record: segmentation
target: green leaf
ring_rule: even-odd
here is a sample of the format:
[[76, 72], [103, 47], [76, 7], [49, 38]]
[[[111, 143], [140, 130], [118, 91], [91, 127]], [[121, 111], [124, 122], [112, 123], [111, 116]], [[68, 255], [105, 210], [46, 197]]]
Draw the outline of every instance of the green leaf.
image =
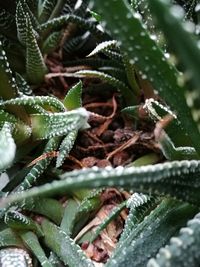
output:
[[28, 96], [32, 95], [32, 91], [30, 87], [24, 78], [18, 73], [16, 73], [16, 82], [19, 89], [19, 92], [23, 95], [28, 95]]
[[3, 110], [0, 110], [0, 125], [2, 125], [7, 122], [10, 123], [11, 123], [12, 127], [12, 135], [16, 143], [16, 144], [20, 144], [27, 140], [30, 137], [31, 133], [31, 128], [22, 121], [14, 116], [8, 113]]
[[[33, 186], [41, 175], [46, 169], [49, 165], [52, 159], [53, 158], [46, 158], [42, 159], [33, 166], [29, 172], [25, 177], [22, 183], [17, 187], [16, 191], [19, 192], [26, 190]], [[48, 153], [56, 150], [60, 142], [60, 138], [59, 137], [55, 137], [50, 139], [49, 139], [44, 149], [43, 154]]]
[[[103, 16], [102, 17], [104, 23], [114, 39], [118, 40], [121, 46], [121, 48], [130, 60], [131, 64], [135, 64], [143, 80], [144, 79], [148, 79], [152, 84], [159, 94], [167, 103], [171, 108], [177, 112], [177, 116], [185, 130], [189, 135], [198, 154], [200, 153], [200, 148], [198, 144], [199, 134], [197, 127], [192, 118], [191, 112], [186, 103], [184, 96], [184, 88], [178, 85], [177, 81], [179, 74], [174, 66], [170, 65], [167, 61], [163, 53], [155, 41], [151, 39], [147, 31], [141, 21], [141, 18], [138, 14], [131, 10], [130, 6], [126, 0], [121, 1], [109, 0], [102, 1], [98, 0], [94, 1], [95, 10]], [[109, 14], [116, 14], [112, 16]]]
[[98, 236], [101, 232], [102, 231], [106, 228], [109, 223], [117, 217], [126, 206], [126, 201], [123, 202], [117, 206], [113, 208], [109, 215], [105, 219], [97, 228], [95, 231], [94, 235], [93, 235], [91, 240], [89, 241], [92, 242], [98, 237]]
[[[180, 203], [174, 200], [168, 199], [164, 199], [150, 214], [149, 216], [146, 216], [144, 220], [135, 228], [130, 233], [126, 240], [123, 243], [119, 250], [116, 250], [111, 258], [106, 265], [108, 267], [118, 267], [116, 266], [125, 267], [130, 267], [128, 266], [137, 267], [145, 267], [147, 263], [149, 258], [156, 254], [159, 248], [168, 241], [171, 236], [176, 233], [178, 229], [184, 225], [188, 219], [193, 216], [197, 210], [197, 208], [187, 204]], [[153, 236], [153, 242], [151, 241]]]
[[78, 202], [73, 199], [69, 199], [67, 202], [67, 205], [66, 205], [62, 221], [60, 226], [63, 231], [69, 236], [71, 236], [73, 231], [74, 223], [77, 212], [78, 206]]
[[106, 51], [105, 49], [103, 53], [108, 57], [113, 60], [123, 61], [122, 60], [122, 55], [118, 52], [108, 49]]
[[66, 54], [70, 55], [71, 54], [77, 53], [77, 51], [81, 50], [80, 47], [82, 47], [85, 43], [87, 39], [89, 39], [90, 34], [88, 32], [86, 35], [82, 34], [84, 35], [79, 35], [71, 38], [65, 42], [63, 46], [63, 50]]
[[94, 68], [109, 67], [114, 67], [123, 69], [123, 63], [116, 60], [112, 60], [106, 59], [96, 58], [97, 57], [93, 58], [88, 58], [72, 60], [68, 61], [64, 61], [63, 63], [65, 67], [70, 66], [76, 66], [83, 65], [90, 66]]
[[9, 228], [6, 228], [6, 229], [0, 232], [0, 248], [7, 247], [13, 247], [11, 246], [19, 247], [23, 247], [23, 243], [19, 236], [17, 235], [15, 231]]
[[[6, 53], [8, 60], [9, 63], [10, 61], [10, 67], [13, 71], [21, 73], [24, 73], [25, 71], [25, 64], [24, 49], [20, 43], [16, 40], [10, 39], [0, 34], [0, 41], [2, 42], [2, 46]], [[20, 86], [17, 83], [18, 87]]]
[[49, 114], [35, 114], [31, 115], [33, 137], [36, 139], [47, 139], [56, 136], [63, 136], [67, 134], [71, 131], [78, 130], [85, 127], [88, 119], [88, 113], [84, 108], [80, 108], [75, 110], [66, 112]]
[[182, 160], [186, 159], [187, 160], [192, 159], [199, 159], [199, 155], [198, 155], [193, 147], [175, 147], [174, 143], [172, 141], [169, 137], [165, 132], [163, 132], [157, 141], [159, 142], [163, 155], [169, 160]]
[[81, 249], [77, 244], [75, 244], [74, 240], [69, 237], [65, 232], [58, 227], [46, 220], [45, 219], [42, 223], [42, 228], [44, 232], [45, 236], [44, 241], [48, 247], [58, 255], [62, 261], [70, 267], [79, 266], [86, 267], [90, 267], [94, 266], [91, 261], [90, 259], [87, 259], [84, 253]]
[[17, 34], [18, 40], [24, 45], [26, 45], [26, 25], [27, 15], [23, 7], [23, 3], [22, 1], [18, 1], [16, 9], [16, 18]]
[[136, 106], [130, 106], [126, 107], [121, 110], [122, 113], [126, 114], [135, 119], [139, 119], [139, 107], [141, 106], [137, 105], [134, 105]]
[[52, 19], [60, 15], [61, 12], [66, 2], [66, 0], [58, 0], [56, 4], [52, 13], [51, 14], [50, 18], [48, 19]]
[[3, 48], [2, 42], [0, 42], [0, 77], [1, 81], [0, 94], [1, 97], [6, 100], [17, 96], [18, 88], [15, 80], [13, 76], [12, 78], [12, 72], [5, 52]]
[[96, 21], [100, 22], [101, 20], [101, 16], [95, 12], [91, 10], [89, 10], [89, 12], [96, 20]]
[[39, 11], [39, 19], [40, 23], [46, 22], [50, 17], [53, 11], [57, 1], [55, 0], [44, 0], [38, 11]]
[[2, 207], [6, 206], [10, 203], [32, 197], [43, 195], [67, 192], [73, 191], [78, 189], [91, 188], [101, 188], [106, 186], [113, 187], [122, 187], [130, 189], [133, 189], [138, 192], [147, 192], [162, 195], [169, 195], [178, 199], [189, 202], [193, 204], [199, 205], [200, 201], [199, 189], [200, 189], [199, 177], [200, 171], [200, 161], [196, 160], [189, 161], [185, 160], [183, 161], [177, 161], [167, 162], [160, 164], [151, 165], [139, 167], [133, 167], [125, 168], [121, 167], [100, 169], [96, 167], [94, 168], [84, 170], [68, 172], [61, 176], [62, 180], [53, 182], [30, 190], [19, 195], [15, 194], [6, 198], [2, 199], [1, 204]]
[[42, 53], [45, 54], [49, 54], [53, 52], [56, 48], [58, 48], [60, 41], [61, 41], [62, 33], [61, 31], [58, 31], [54, 32], [48, 36], [48, 37], [44, 42], [42, 46]]
[[[64, 210], [64, 209], [61, 203], [58, 201], [54, 199], [50, 198], [36, 198], [35, 200], [34, 198], [34, 203], [30, 205], [29, 206], [27, 202], [25, 205], [23, 208], [25, 210], [29, 210], [34, 213], [43, 215], [48, 218], [54, 222], [58, 225], [60, 224], [63, 216]], [[30, 201], [26, 201], [28, 202]]]
[[97, 45], [93, 51], [91, 52], [90, 53], [87, 57], [90, 57], [102, 52], [103, 52], [108, 49], [111, 48], [118, 48], [117, 43], [117, 41], [115, 40], [111, 40], [113, 41], [106, 41], [101, 43]]
[[78, 108], [80, 108], [82, 105], [82, 99], [81, 101], [82, 93], [82, 82], [80, 81], [72, 87], [68, 92], [63, 101], [64, 106], [68, 109], [66, 110], [72, 110]]
[[36, 257], [40, 263], [42, 267], [53, 267], [53, 266], [49, 261], [44, 252], [39, 242], [37, 237], [34, 233], [29, 231], [30, 232], [21, 233], [20, 235], [25, 244], [26, 244], [31, 251]]
[[[186, 80], [188, 76], [194, 84], [195, 89], [198, 94], [200, 100], [200, 79], [199, 75], [200, 67], [200, 50], [198, 46], [197, 40], [195, 38], [194, 33], [189, 32], [186, 27], [186, 22], [183, 22], [184, 18], [184, 10], [182, 10], [180, 6], [171, 6], [167, 0], [166, 2], [159, 0], [152, 0], [154, 1], [149, 0], [149, 5], [152, 12], [155, 16], [158, 24], [163, 31], [172, 48], [176, 53], [180, 62], [184, 64], [186, 71]], [[161, 15], [165, 13], [165, 16]]]
[[39, 47], [36, 40], [31, 22], [29, 18], [27, 16], [26, 23], [26, 70], [28, 78], [31, 83], [33, 83], [37, 84], [42, 82], [44, 78], [44, 76], [47, 72], [47, 68], [45, 64], [44, 60]]
[[9, 167], [10, 167], [15, 157], [16, 147], [14, 140], [11, 133], [12, 129], [12, 125], [6, 122], [0, 132], [0, 173]]
[[91, 213], [97, 211], [100, 207], [102, 203], [100, 196], [102, 192], [101, 188], [100, 190], [90, 190], [88, 193], [87, 190], [81, 190], [81, 193], [86, 194], [85, 196], [78, 207], [76, 211], [75, 217], [73, 223], [74, 227], [73, 228], [73, 233], [77, 234], [90, 217]]
[[52, 107], [53, 107], [58, 111], [64, 111], [66, 110], [64, 106], [61, 101], [54, 97], [44, 96], [21, 96], [23, 97], [15, 98], [11, 99], [6, 101], [0, 102], [0, 106], [15, 105], [20, 105], [18, 106], [26, 105], [30, 106], [34, 108], [35, 106], [39, 105], [43, 107], [47, 106]]
[[70, 132], [66, 135], [61, 143], [60, 147], [59, 148], [59, 153], [56, 162], [56, 167], [59, 168], [63, 163], [65, 159], [69, 154], [71, 150], [72, 149], [77, 137], [78, 132], [79, 131], [75, 130]]
[[149, 215], [152, 210], [161, 202], [161, 199], [159, 198], [154, 197], [142, 194], [135, 193], [128, 199], [127, 204], [127, 208], [129, 208], [130, 209], [129, 214], [125, 222], [124, 228], [122, 234], [120, 235], [120, 239], [115, 252], [115, 256], [116, 255], [118, 250], [119, 252], [122, 245], [123, 247], [123, 243], [129, 236], [138, 225], [140, 223], [144, 220], [145, 216]]
[[159, 162], [160, 158], [158, 154], [156, 153], [150, 153], [145, 155], [141, 157], [140, 157], [132, 162], [133, 163], [128, 164], [127, 168], [128, 167], [132, 167], [133, 166], [137, 167], [142, 166], [154, 164], [158, 162]]
[[[39, 25], [39, 23], [35, 15], [33, 13], [31, 8], [30, 10], [28, 3], [27, 5], [27, 1], [30, 1], [28, 0], [20, 0], [22, 5], [22, 7], [26, 15], [26, 19], [27, 17], [29, 18], [32, 25], [34, 29], [38, 27]], [[35, 30], [34, 34], [35, 32], [35, 36], [39, 37], [37, 32]]]
[[7, 211], [5, 215], [4, 222], [11, 228], [18, 230], [31, 230], [35, 232], [39, 237], [43, 236], [42, 230], [41, 229], [39, 225], [31, 219], [17, 211]]
[[104, 34], [99, 30], [97, 28], [95, 24], [95, 23], [88, 19], [88, 20], [72, 14], [66, 14], [68, 15], [59, 16], [59, 17], [48, 20], [47, 22], [40, 25], [37, 30], [41, 36], [44, 36], [51, 32], [59, 29], [63, 27], [69, 23], [70, 22], [76, 24], [81, 28], [91, 31], [94, 35], [101, 36]]
[[39, 0], [26, 0], [26, 2], [30, 9], [35, 15], [36, 17], [37, 15], [38, 4]]
[[[4, 50], [2, 44], [1, 40], [0, 43], [0, 78], [1, 82], [0, 91], [0, 97], [1, 97], [5, 100], [16, 97], [18, 93], [18, 88], [15, 80], [13, 76], [12, 77], [12, 72]], [[7, 109], [11, 112], [15, 114], [20, 118], [25, 121], [27, 118], [27, 116], [23, 108], [20, 107], [16, 108], [8, 107]]]
[[126, 72], [127, 78], [128, 81], [131, 88], [136, 96], [139, 97], [141, 95], [141, 91], [138, 84], [136, 80], [136, 71], [134, 66], [130, 61], [126, 54], [123, 54], [122, 57]]
[[171, 237], [169, 244], [164, 247], [160, 249], [155, 259], [150, 259], [148, 262], [147, 267], [153, 267], [157, 266], [164, 267], [170, 266], [183, 267], [191, 266], [189, 267], [196, 267], [200, 261], [199, 242], [200, 244], [200, 226], [199, 228], [200, 220], [200, 214], [198, 213], [193, 219], [188, 221], [187, 226], [181, 229], [177, 237]]
[[131, 91], [127, 85], [121, 81], [109, 75], [102, 72], [91, 70], [82, 70], [84, 71], [79, 71], [73, 74], [74, 78], [75, 77], [85, 78], [83, 77], [92, 78], [98, 78], [108, 83], [112, 86], [118, 89], [124, 97], [127, 104], [129, 105], [133, 105], [135, 102], [136, 101], [135, 96]]

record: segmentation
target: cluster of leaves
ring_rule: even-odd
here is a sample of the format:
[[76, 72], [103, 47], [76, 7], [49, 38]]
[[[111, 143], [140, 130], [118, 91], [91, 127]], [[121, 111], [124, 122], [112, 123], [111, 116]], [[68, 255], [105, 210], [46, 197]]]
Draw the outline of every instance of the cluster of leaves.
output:
[[[1, 192], [1, 209], [0, 260], [3, 264], [16, 258], [26, 266], [32, 266], [28, 255], [22, 253], [21, 248], [26, 248], [34, 254], [41, 266], [92, 266], [96, 264], [88, 259], [73, 238], [88, 219], [101, 205], [100, 195], [103, 187], [115, 187], [135, 190], [131, 198], [112, 211], [109, 217], [97, 229], [94, 240], [102, 229], [126, 207], [130, 211], [115, 251], [105, 266], [199, 266], [200, 259], [199, 246], [199, 218], [200, 188], [199, 177], [200, 171], [199, 120], [200, 80], [199, 76], [200, 56], [199, 40], [200, 6], [196, 2], [186, 15], [179, 5], [174, 6], [170, 1], [154, 0], [143, 1], [111, 0], [97, 0], [89, 2], [94, 11], [86, 10], [89, 0], [78, 3], [74, 1], [43, 1], [19, 0], [15, 7], [2, 9], [0, 21], [1, 38], [0, 49], [0, 94], [1, 98], [0, 123], [0, 172], [7, 171], [11, 179]], [[90, 69], [69, 73], [58, 74], [65, 77], [98, 78], [104, 82], [100, 86], [108, 85], [121, 93], [122, 113], [131, 119], [138, 120], [138, 107], [142, 106], [155, 122], [155, 137], [167, 162], [147, 166], [141, 161], [138, 167], [96, 168], [77, 170], [70, 172], [59, 172], [50, 165], [51, 159], [48, 155], [58, 150], [56, 167], [60, 167], [73, 146], [79, 130], [86, 128], [89, 114], [81, 105], [82, 82], [78, 83], [69, 91], [64, 100], [49, 96], [35, 96], [31, 89], [42, 82], [48, 70], [43, 56], [55, 50], [62, 42], [66, 55], [76, 51], [80, 43], [91, 42], [91, 39], [99, 44], [89, 54], [87, 58], [71, 61], [64, 60], [63, 65], [88, 65]], [[24, 157], [34, 148], [44, 155], [34, 166], [19, 170], [19, 165]], [[71, 23], [79, 27], [78, 35], [64, 43], [65, 28]], [[66, 193], [77, 196], [75, 201], [72, 197], [65, 209], [55, 198], [46, 197], [52, 195], [62, 195]], [[28, 215], [32, 213], [40, 214], [47, 218], [39, 224]], [[48, 171], [50, 182], [38, 181], [49, 165], [52, 167]], [[148, 88], [155, 99], [146, 97]], [[156, 25], [149, 17], [150, 13], [156, 18]], [[165, 51], [169, 51], [175, 55], [168, 58]], [[18, 175], [11, 175], [18, 167]], [[104, 27], [100, 31], [98, 22]], [[9, 247], [19, 247], [15, 251]], [[10, 58], [11, 70], [7, 58]]]

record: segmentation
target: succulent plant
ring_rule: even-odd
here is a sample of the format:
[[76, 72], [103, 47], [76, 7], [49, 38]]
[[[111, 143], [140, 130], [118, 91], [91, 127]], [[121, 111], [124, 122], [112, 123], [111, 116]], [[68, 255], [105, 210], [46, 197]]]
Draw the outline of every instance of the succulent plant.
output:
[[[89, 238], [84, 234], [80, 234], [81, 238], [92, 244], [103, 230], [124, 210], [129, 211], [116, 247], [104, 266], [146, 266], [150, 267], [163, 266], [199, 266], [200, 261], [199, 248], [199, 218], [200, 188], [199, 177], [200, 171], [199, 120], [200, 80], [199, 76], [200, 56], [199, 40], [200, 4], [195, 1], [190, 2], [154, 0], [143, 1], [113, 0], [78, 1], [68, 0], [37, 0], [18, 0], [0, 4], [0, 143], [0, 173], [6, 173], [9, 179], [8, 185], [2, 186], [0, 205], [0, 266], [96, 266], [96, 262], [87, 257], [81, 247], [78, 233], [98, 211], [102, 205], [102, 192], [111, 187], [118, 188], [119, 192], [128, 191], [131, 198], [122, 201], [96, 229]], [[153, 125], [154, 138], [162, 157], [159, 163], [155, 154], [147, 154], [126, 166], [100, 168], [96, 167], [67, 171], [62, 166], [79, 137], [79, 132], [88, 128], [91, 118], [96, 116], [100, 121], [106, 118], [86, 110], [82, 102], [82, 91], [94, 89], [113, 90], [119, 99], [122, 114], [131, 124], [135, 131], [139, 131], [138, 121], [142, 120]], [[64, 98], [57, 97], [48, 91], [43, 93], [42, 87], [48, 88], [48, 77], [72, 81]], [[47, 59], [53, 55], [62, 66], [62, 71], [53, 74]], [[101, 80], [97, 84], [88, 82], [93, 79]], [[145, 113], [145, 117], [140, 117], [140, 108]], [[69, 66], [74, 67], [75, 71], [66, 71]], [[52, 159], [56, 156], [56, 164]]]

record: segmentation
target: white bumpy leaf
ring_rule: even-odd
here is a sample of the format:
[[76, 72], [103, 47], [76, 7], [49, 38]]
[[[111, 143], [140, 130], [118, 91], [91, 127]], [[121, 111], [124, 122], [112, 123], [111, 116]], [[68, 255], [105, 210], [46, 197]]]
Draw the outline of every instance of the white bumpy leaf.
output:
[[0, 135], [0, 172], [4, 170], [9, 167], [14, 159], [16, 150], [16, 146], [11, 134], [11, 126], [9, 123], [5, 123], [1, 130]]

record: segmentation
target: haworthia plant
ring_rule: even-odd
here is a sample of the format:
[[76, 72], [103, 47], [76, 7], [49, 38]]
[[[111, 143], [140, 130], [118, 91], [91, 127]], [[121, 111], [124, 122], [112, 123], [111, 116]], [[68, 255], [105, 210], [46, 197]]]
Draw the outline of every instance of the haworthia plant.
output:
[[[86, 257], [78, 245], [76, 245], [74, 241], [62, 230], [58, 227], [46, 220], [42, 224], [42, 228], [45, 234], [45, 242], [49, 248], [53, 249], [56, 254], [60, 257], [63, 262], [69, 266], [81, 266], [90, 267], [94, 266], [90, 260], [86, 258]], [[59, 245], [62, 243], [62, 246]]]
[[128, 237], [130, 234], [145, 217], [149, 214], [152, 209], [158, 205], [161, 200], [161, 199], [142, 194], [134, 193], [127, 202], [127, 206], [130, 210], [122, 233], [120, 237], [120, 241], [116, 250], [118, 249], [118, 251], [123, 243]]
[[1, 250], [0, 251], [0, 262], [2, 266], [11, 266], [15, 265], [16, 261], [18, 264], [18, 266], [25, 267], [32, 267], [32, 261], [30, 257], [29, 253], [27, 253], [25, 249], [17, 248], [6, 248]]
[[125, 83], [112, 76], [105, 73], [91, 70], [82, 70], [84, 71], [79, 71], [72, 75], [76, 76], [74, 77], [79, 77], [98, 78], [103, 80], [110, 84], [111, 86], [115, 87], [119, 90], [121, 91], [121, 92], [124, 96], [125, 100], [128, 105], [131, 103], [135, 103], [135, 96], [134, 94]]
[[114, 48], [112, 47], [116, 48], [117, 46], [117, 41], [113, 40], [111, 41], [106, 41], [102, 43], [101, 43], [98, 45], [97, 46], [88, 56], [89, 57], [93, 56], [101, 52], [105, 52], [103, 51], [110, 48]]
[[31, 199], [27, 200], [25, 204], [23, 206], [23, 210], [30, 211], [36, 214], [39, 214], [44, 216], [48, 218], [52, 221], [56, 223], [58, 226], [61, 223], [64, 212], [64, 208], [60, 202], [52, 198], [39, 198], [34, 200]]
[[46, 40], [43, 45], [42, 49], [42, 53], [47, 54], [51, 53], [52, 52], [58, 47], [61, 40], [62, 34], [62, 32], [60, 31], [55, 31], [57, 32], [53, 32]]
[[[126, 72], [127, 80], [129, 84], [135, 95], [136, 96], [140, 95], [140, 89], [135, 79], [135, 72], [133, 64], [129, 62], [129, 58], [127, 57], [125, 53], [122, 53], [122, 59]], [[113, 40], [111, 41], [106, 41], [99, 44], [97, 46], [88, 56], [88, 57], [93, 56], [101, 52], [105, 53], [106, 55], [111, 57], [112, 58], [116, 57], [113, 55], [117, 55], [118, 52], [116, 52], [109, 49], [114, 48], [119, 49], [117, 42], [118, 41]], [[127, 104], [132, 103], [130, 102], [134, 103], [134, 100], [132, 99], [128, 101], [128, 97], [125, 95], [126, 93], [125, 89], [123, 89], [122, 93], [127, 101]], [[91, 75], [90, 71], [89, 73], [88, 71], [87, 77], [90, 77]], [[114, 84], [114, 78], [113, 76], [113, 81], [111, 81], [109, 82]], [[102, 79], [106, 79], [104, 78], [103, 77], [103, 72], [102, 74]], [[120, 87], [120, 84], [117, 85]], [[129, 92], [130, 96], [132, 95]], [[119, 70], [123, 72], [121, 69]]]
[[21, 230], [33, 230], [39, 237], [43, 235], [43, 234], [39, 226], [32, 220], [24, 215], [23, 215], [16, 211], [8, 211], [5, 216], [4, 221], [7, 225], [14, 229]]
[[[26, 190], [32, 187], [37, 181], [40, 176], [45, 170], [47, 168], [51, 161], [51, 158], [45, 158], [35, 164], [28, 173], [20, 185], [16, 190], [18, 192]], [[49, 139], [44, 149], [44, 153], [47, 153], [53, 151], [57, 149], [60, 142], [60, 138], [59, 137], [56, 137]]]
[[36, 105], [46, 106], [53, 107], [58, 111], [64, 111], [66, 110], [64, 106], [61, 101], [54, 97], [44, 96], [21, 96], [23, 97], [15, 98], [11, 99], [0, 103], [1, 106], [14, 105], [28, 105], [33, 107]]
[[23, 247], [23, 243], [19, 236], [17, 235], [15, 231], [10, 228], [7, 228], [5, 229], [0, 232], [0, 245], [1, 249], [3, 247]]
[[[1, 98], [5, 100], [15, 97], [17, 97], [18, 93], [18, 87], [16, 81], [10, 68], [10, 66], [7, 58], [6, 53], [3, 48], [2, 43], [0, 40], [0, 63], [1, 61], [0, 68], [1, 86], [0, 88]], [[14, 108], [9, 107], [8, 110], [13, 113], [17, 114], [17, 116], [23, 120], [25, 120], [28, 118], [27, 117], [22, 107]]]
[[61, 193], [72, 190], [83, 188], [94, 188], [108, 186], [112, 186], [129, 188], [133, 188], [138, 191], [146, 192], [146, 191], [158, 194], [163, 194], [170, 195], [179, 199], [199, 205], [200, 200], [198, 192], [199, 188], [199, 183], [198, 179], [200, 162], [196, 160], [189, 161], [185, 160], [186, 161], [176, 161], [153, 165], [153, 166], [150, 165], [142, 167], [131, 167], [127, 168], [119, 167], [115, 169], [109, 167], [103, 170], [95, 167], [87, 170], [70, 172], [62, 175], [62, 181], [55, 181], [50, 184], [47, 184], [37, 188], [32, 189], [19, 195], [14, 195], [4, 199], [2, 202], [2, 206], [31, 197], [39, 196], [45, 194], [54, 194], [59, 192]]
[[76, 216], [79, 204], [79, 202], [78, 201], [73, 199], [69, 199], [65, 208], [65, 209], [62, 221], [60, 225], [60, 227], [67, 235], [71, 236], [73, 232], [74, 223]]
[[[9, 180], [0, 193], [0, 266], [8, 266], [38, 267], [89, 266], [104, 265], [92, 261], [85, 255], [102, 256], [105, 266], [167, 266], [189, 266], [198, 267], [200, 263], [199, 252], [199, 177], [200, 171], [199, 120], [199, 37], [200, 7], [198, 1], [160, 0], [95, 0], [78, 1], [74, 0], [14, 0], [0, 1], [0, 133], [0, 173], [4, 172]], [[139, 141], [125, 151], [134, 157], [132, 162], [127, 166], [85, 169], [70, 171], [67, 170], [82, 167], [82, 159], [90, 155], [78, 152], [82, 145], [82, 131], [88, 128], [90, 121], [90, 113], [84, 107], [91, 98], [94, 103], [115, 94], [117, 109], [113, 121], [107, 120], [103, 126], [117, 138], [116, 121], [125, 132], [127, 127], [139, 133]], [[120, 214], [124, 222], [116, 247], [109, 259], [104, 248], [104, 238], [101, 231]], [[99, 226], [94, 234], [92, 230], [87, 231], [102, 205], [106, 204], [104, 197], [109, 196], [106, 187], [117, 187], [119, 191], [112, 190], [113, 194], [120, 197], [120, 202]], [[97, 140], [95, 134], [100, 122], [96, 125], [92, 118], [89, 132], [92, 139]], [[114, 149], [108, 142], [109, 148], [105, 147], [105, 154]], [[74, 164], [63, 164], [67, 156]], [[146, 137], [146, 133], [151, 142], [141, 145]], [[104, 147], [103, 134], [97, 138]], [[104, 155], [95, 155], [99, 161]], [[103, 247], [103, 251], [97, 249], [98, 244]], [[76, 140], [78, 145], [72, 150]], [[86, 249], [86, 255], [80, 248]], [[116, 142], [114, 146], [121, 145]], [[110, 159], [110, 164], [115, 162]]]
[[12, 125], [6, 122], [3, 126], [0, 132], [0, 172], [4, 171], [7, 168], [11, 165], [14, 159], [16, 150], [16, 145], [12, 136]]
[[23, 11], [22, 1], [19, 1], [17, 5], [16, 12], [16, 22], [18, 38], [21, 43], [25, 45], [26, 43], [26, 31], [24, 29], [24, 25], [26, 25], [26, 20], [27, 14], [26, 14], [24, 9]]
[[45, 254], [40, 244], [36, 235], [32, 232], [25, 232], [21, 234], [21, 237], [24, 242], [36, 257], [40, 263], [42, 267], [53, 267], [53, 266], [48, 259]]
[[30, 82], [35, 83], [39, 83], [43, 80], [44, 76], [47, 72], [47, 68], [38, 45], [33, 30], [30, 19], [27, 16], [26, 21], [26, 26], [27, 24], [26, 33], [26, 69], [28, 78]]
[[60, 113], [46, 114], [35, 114], [31, 115], [32, 131], [33, 137], [37, 139], [47, 139], [56, 136], [63, 136], [67, 134], [71, 131], [82, 129], [87, 126], [87, 122], [89, 115], [87, 111], [83, 108], [80, 108], [75, 110], [67, 112]]
[[41, 4], [41, 8], [39, 9], [40, 15], [39, 13], [39, 18], [40, 22], [44, 22], [44, 21], [48, 20], [51, 15], [51, 14], [53, 11], [56, 4], [56, 1], [54, 0], [52, 1], [46, 0]]
[[[191, 79], [195, 88], [198, 92], [200, 88], [199, 87], [200, 82], [198, 72], [199, 74], [200, 54], [198, 43], [194, 36], [194, 32], [189, 33], [189, 29], [187, 29], [187, 22], [182, 22], [185, 12], [180, 6], [176, 6], [170, 7], [170, 3], [165, 2], [158, 0], [149, 1], [150, 8], [155, 15], [158, 23], [161, 28], [166, 35], [168, 40], [172, 46], [176, 51], [176, 55], [178, 55], [179, 60], [181, 60], [185, 67], [186, 71], [185, 75], [185, 79]], [[165, 16], [161, 16], [162, 12], [166, 14]], [[174, 36], [179, 35], [179, 40]]]
[[71, 130], [73, 131], [69, 132], [63, 140], [59, 148], [59, 154], [57, 158], [56, 165], [56, 167], [60, 167], [62, 164], [65, 158], [67, 157], [75, 142], [78, 132], [77, 130]]
[[59, 28], [61, 28], [70, 22], [72, 22], [76, 24], [79, 24], [79, 27], [87, 29], [93, 32], [95, 33], [93, 34], [97, 34], [101, 35], [102, 33], [101, 31], [96, 28], [94, 22], [93, 24], [90, 20], [82, 19], [81, 17], [71, 14], [66, 14], [68, 15], [64, 15], [57, 18], [55, 18], [44, 23], [38, 26], [37, 30], [42, 36], [49, 32], [50, 32]]
[[[144, 79], [149, 79], [159, 94], [173, 110], [176, 110], [177, 116], [183, 126], [190, 136], [194, 146], [198, 153], [200, 153], [199, 147], [196, 142], [199, 138], [199, 132], [191, 116], [191, 112], [186, 104], [183, 93], [184, 88], [179, 85], [177, 81], [179, 75], [174, 66], [169, 64], [164, 54], [158, 46], [156, 42], [152, 39], [142, 24], [141, 17], [137, 12], [132, 11], [127, 0], [119, 1], [113, 0], [111, 1], [95, 1], [94, 4], [97, 12], [103, 15], [103, 19], [106, 27], [114, 38], [118, 41], [122, 49], [132, 63], [136, 65], [141, 72], [141, 77]], [[115, 15], [110, 16], [110, 12]]]
[[[192, 220], [188, 221], [187, 226], [182, 228], [181, 229], [178, 236], [175, 236], [170, 239], [170, 243], [164, 247], [160, 249], [158, 254], [157, 254], [155, 259], [150, 259], [147, 265], [148, 267], [163, 266], [178, 266], [176, 267], [182, 266], [186, 267], [187, 266], [196, 266], [199, 261], [199, 250], [197, 249], [199, 240], [199, 223], [200, 225], [199, 212]], [[189, 251], [189, 256], [188, 254]]]
[[[37, 199], [37, 198], [33, 201], [31, 200], [26, 202], [26, 203], [23, 208], [25, 210], [32, 211], [33, 213], [42, 215], [50, 219], [58, 225], [61, 223], [63, 216], [64, 212], [64, 208], [60, 202], [54, 199], [50, 198], [41, 198]], [[32, 203], [29, 203], [30, 202]]]
[[64, 106], [68, 109], [66, 110], [72, 110], [76, 108], [80, 108], [82, 105], [81, 95], [82, 93], [82, 82], [80, 81], [72, 87], [68, 92], [63, 101]]
[[120, 213], [126, 206], [126, 201], [123, 202], [118, 206], [114, 208], [113, 209], [105, 220], [99, 225], [95, 231], [94, 235], [93, 235], [91, 240], [89, 241], [92, 242], [98, 237], [98, 236], [101, 232], [101, 231], [105, 229], [109, 223], [117, 217]]
[[[105, 266], [121, 266], [125, 267], [132, 266], [145, 266], [149, 258], [156, 253], [159, 247], [166, 243], [170, 237], [172, 235], [182, 226], [184, 225], [188, 217], [193, 216], [197, 210], [191, 206], [187, 204], [177, 203], [176, 201], [167, 199], [169, 200], [164, 200], [139, 224], [131, 231], [128, 236], [121, 245], [119, 250], [117, 249], [113, 256], [110, 260]], [[177, 215], [176, 224], [174, 217], [175, 213]], [[156, 241], [152, 243], [152, 235]]]

